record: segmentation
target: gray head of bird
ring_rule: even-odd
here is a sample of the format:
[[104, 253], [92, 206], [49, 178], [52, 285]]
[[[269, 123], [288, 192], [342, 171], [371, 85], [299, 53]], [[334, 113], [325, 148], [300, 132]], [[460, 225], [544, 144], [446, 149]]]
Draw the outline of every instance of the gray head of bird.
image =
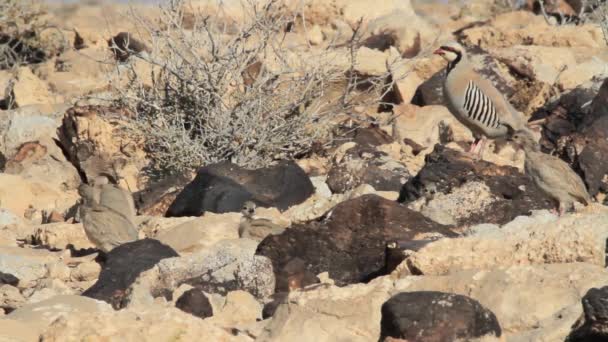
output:
[[83, 183], [79, 186], [78, 191], [79, 195], [82, 197], [84, 204], [91, 205], [96, 204], [95, 201], [95, 189], [91, 186], [85, 183]]
[[514, 132], [511, 136], [509, 140], [514, 142], [518, 147], [522, 148], [525, 152], [534, 151], [539, 151], [539, 146], [537, 141], [533, 135], [529, 130], [523, 129], [525, 130], [519, 130]]
[[242, 215], [247, 218], [251, 218], [254, 216], [257, 205], [252, 201], [246, 201], [243, 205], [242, 209], [241, 210]]
[[454, 41], [450, 41], [440, 46], [434, 53], [440, 56], [450, 63], [457, 63], [458, 61], [466, 59], [466, 52], [463, 46], [458, 43]]

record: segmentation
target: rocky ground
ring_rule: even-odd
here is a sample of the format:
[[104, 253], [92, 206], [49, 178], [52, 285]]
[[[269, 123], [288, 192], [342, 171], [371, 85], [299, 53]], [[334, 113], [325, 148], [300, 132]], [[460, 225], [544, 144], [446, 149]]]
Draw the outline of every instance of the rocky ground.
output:
[[[145, 69], [130, 57], [115, 55], [106, 42], [120, 32], [137, 32], [138, 27], [124, 18], [130, 7], [117, 4], [51, 5], [46, 15], [70, 45], [41, 59], [0, 70], [0, 147], [0, 341], [458, 341], [602, 341], [608, 339], [608, 273], [606, 266], [608, 167], [608, 40], [597, 23], [553, 25], [534, 12], [533, 0], [519, 10], [505, 7], [501, 1], [475, 0], [460, 4], [402, 0], [308, 0], [298, 10], [308, 26], [288, 38], [319, 50], [330, 40], [350, 39], [362, 16], [364, 33], [354, 70], [366, 77], [388, 75], [395, 81], [385, 105], [361, 106], [335, 116], [345, 134], [304, 156], [253, 170], [227, 162], [203, 165], [198, 170], [156, 179], [148, 174], [152, 159], [141, 140], [130, 134], [133, 125], [128, 111], [99, 100], [111, 96], [113, 87], [127, 87], [124, 77], [126, 62]], [[555, 206], [523, 172], [524, 153], [507, 142], [495, 141], [476, 162], [466, 152], [472, 133], [455, 120], [444, 105], [441, 83], [445, 61], [430, 53], [445, 40], [457, 40], [466, 46], [477, 70], [496, 85], [538, 128], [543, 150], [566, 160], [584, 181], [595, 202], [559, 217], [551, 211]], [[96, 177], [101, 161], [111, 164], [121, 186], [133, 193], [139, 238], [101, 256], [86, 236], [79, 215], [79, 184]], [[238, 238], [243, 219], [240, 211], [246, 199], [258, 202], [257, 217], [266, 218], [247, 238]], [[551, 1], [549, 10], [576, 14], [579, 1]], [[143, 6], [136, 9], [141, 15], [155, 15], [155, 8]], [[41, 36], [53, 42], [56, 35]]]

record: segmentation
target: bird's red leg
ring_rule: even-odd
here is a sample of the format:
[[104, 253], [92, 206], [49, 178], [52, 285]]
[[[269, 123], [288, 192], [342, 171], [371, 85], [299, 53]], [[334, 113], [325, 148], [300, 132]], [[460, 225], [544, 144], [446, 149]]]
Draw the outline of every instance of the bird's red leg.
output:
[[475, 138], [474, 142], [472, 143], [471, 144], [470, 148], [468, 152], [470, 153], [474, 153], [474, 151], [477, 147], [478, 143], [479, 145], [480, 139]]

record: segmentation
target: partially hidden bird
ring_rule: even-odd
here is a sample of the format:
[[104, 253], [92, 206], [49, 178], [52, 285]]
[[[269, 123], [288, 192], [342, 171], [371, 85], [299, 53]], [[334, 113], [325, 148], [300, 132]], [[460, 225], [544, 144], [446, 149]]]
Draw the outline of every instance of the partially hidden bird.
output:
[[567, 211], [574, 209], [574, 201], [587, 205], [591, 202], [591, 198], [582, 179], [571, 168], [567, 163], [557, 157], [541, 152], [538, 144], [529, 130], [521, 130], [516, 132], [509, 138], [525, 151], [525, 158], [524, 169], [526, 173], [541, 190], [558, 204], [559, 214], [562, 215]]
[[519, 112], [508, 102], [500, 91], [489, 81], [475, 71], [463, 46], [456, 42], [447, 42], [433, 53], [439, 55], [448, 62], [443, 88], [443, 92], [446, 104], [451, 113], [464, 125], [472, 131], [475, 140], [471, 147], [469, 152], [479, 158], [482, 154], [486, 138], [507, 138], [516, 130], [526, 129], [526, 120], [523, 114]]
[[138, 240], [138, 232], [133, 222], [132, 218], [126, 216], [120, 212], [100, 203], [100, 198], [104, 197], [102, 189], [84, 183], [77, 189], [82, 199], [82, 203], [80, 206], [80, 219], [83, 224], [86, 236], [98, 249], [105, 253], [109, 252], [114, 248], [122, 244], [133, 241]]
[[240, 238], [249, 238], [260, 241], [268, 235], [276, 235], [282, 233], [286, 228], [274, 223], [270, 219], [255, 217], [257, 205], [252, 201], [246, 201], [243, 205], [241, 212], [242, 216], [238, 232]]

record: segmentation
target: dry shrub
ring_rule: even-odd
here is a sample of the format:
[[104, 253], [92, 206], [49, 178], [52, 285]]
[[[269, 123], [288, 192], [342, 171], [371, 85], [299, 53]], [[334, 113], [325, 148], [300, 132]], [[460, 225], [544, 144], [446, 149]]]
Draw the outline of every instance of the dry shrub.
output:
[[7, 69], [15, 65], [36, 61], [44, 57], [42, 53], [28, 44], [27, 40], [32, 40], [36, 37], [36, 33], [44, 24], [43, 16], [44, 10], [40, 0], [0, 0], [0, 69]]
[[[240, 20], [230, 20], [219, 11], [207, 17], [191, 14], [185, 2], [173, 0], [163, 6], [157, 23], [134, 16], [145, 33], [138, 36], [149, 45], [148, 52], [139, 53], [128, 61], [128, 86], [118, 87], [118, 99], [135, 113], [138, 128], [145, 138], [147, 150], [153, 161], [155, 169], [174, 171], [188, 170], [205, 164], [228, 160], [246, 167], [263, 167], [281, 159], [296, 158], [309, 152], [314, 143], [327, 143], [331, 138], [331, 127], [329, 121], [333, 116], [361, 103], [364, 99], [378, 102], [391, 85], [386, 83], [387, 75], [360, 78], [348, 66], [353, 60], [355, 46], [347, 47], [330, 46], [312, 51], [309, 46], [287, 47], [286, 31], [293, 27], [294, 15], [286, 10], [279, 0], [245, 2]], [[147, 67], [148, 73], [142, 72], [142, 64]]]

